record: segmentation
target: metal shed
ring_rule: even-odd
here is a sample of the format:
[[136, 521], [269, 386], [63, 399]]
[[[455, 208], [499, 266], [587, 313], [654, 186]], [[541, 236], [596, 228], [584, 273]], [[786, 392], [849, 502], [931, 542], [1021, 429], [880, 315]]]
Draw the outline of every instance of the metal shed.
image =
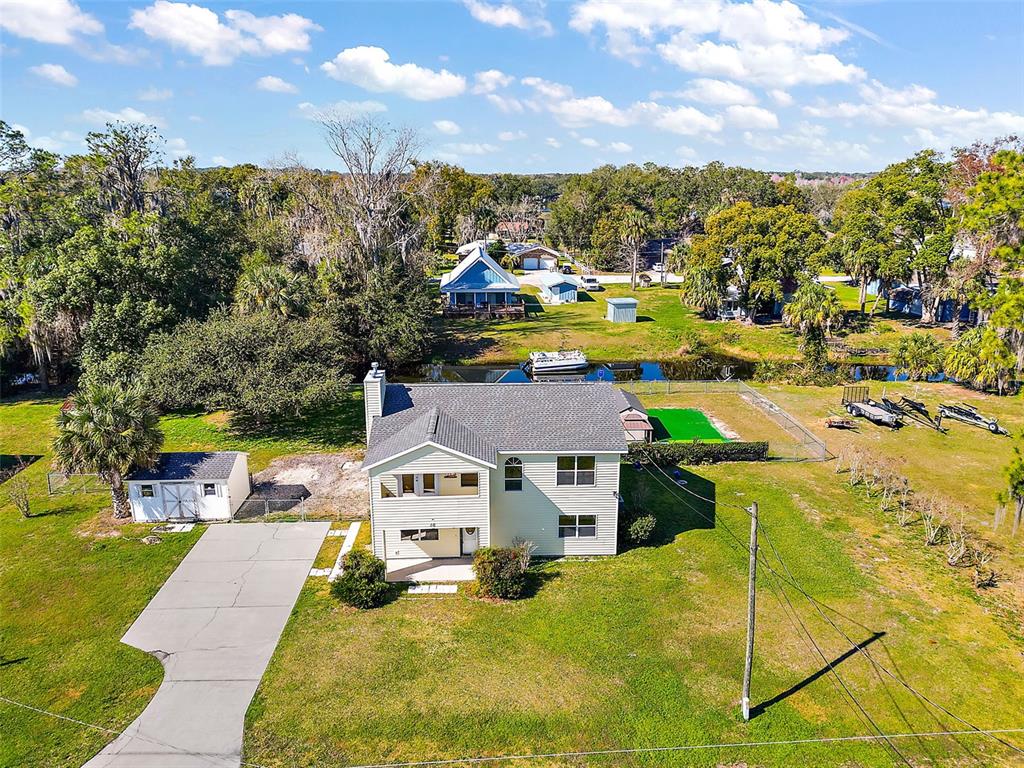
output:
[[540, 276], [541, 299], [551, 304], [576, 303], [580, 284], [579, 279], [572, 275], [563, 275], [548, 271]]
[[637, 314], [638, 300], [633, 298], [608, 298], [606, 319], [612, 322], [635, 323], [637, 319]]

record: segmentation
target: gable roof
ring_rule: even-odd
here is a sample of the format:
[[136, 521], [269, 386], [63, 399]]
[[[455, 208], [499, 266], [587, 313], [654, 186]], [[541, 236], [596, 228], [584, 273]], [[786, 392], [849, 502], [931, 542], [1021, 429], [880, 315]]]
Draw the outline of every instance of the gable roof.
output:
[[626, 448], [615, 389], [609, 382], [579, 383], [475, 384], [387, 384], [382, 416], [374, 417], [363, 467], [367, 469], [426, 444], [436, 445], [492, 465], [497, 463], [497, 453], [534, 452], [625, 452]]
[[639, 399], [634, 393], [621, 389], [617, 389], [617, 400], [619, 404], [620, 413], [626, 410], [634, 410], [646, 416], [648, 412]]
[[234, 451], [225, 452], [173, 452], [161, 453], [157, 463], [153, 468], [137, 470], [125, 479], [133, 481], [176, 481], [199, 480], [227, 480], [236, 462], [245, 453]]
[[511, 253], [521, 256], [535, 250], [540, 250], [556, 258], [562, 256], [558, 251], [542, 244], [536, 243], [512, 243], [507, 246], [507, 250]]
[[493, 290], [518, 291], [520, 287], [518, 280], [493, 260], [482, 247], [477, 246], [451, 271], [442, 275], [440, 283], [442, 292], [458, 290]]
[[574, 275], [566, 275], [555, 272], [545, 272], [540, 275], [539, 280], [542, 285], [547, 287], [551, 287], [562, 284], [570, 284], [578, 288], [582, 285], [581, 281]]

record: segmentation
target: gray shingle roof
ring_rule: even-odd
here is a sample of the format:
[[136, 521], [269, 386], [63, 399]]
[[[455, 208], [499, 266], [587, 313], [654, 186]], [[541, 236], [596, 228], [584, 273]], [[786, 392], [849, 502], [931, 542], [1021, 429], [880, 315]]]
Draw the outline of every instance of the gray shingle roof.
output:
[[130, 481], [224, 480], [228, 478], [241, 452], [228, 451], [226, 452], [172, 452], [162, 453], [155, 467], [136, 471], [129, 476]]
[[[561, 451], [624, 452], [627, 448], [619, 415], [620, 407], [615, 388], [610, 383], [546, 383], [542, 384], [387, 384], [383, 416], [374, 418], [364, 466], [370, 466], [429, 441], [494, 465], [497, 452]], [[433, 436], [429, 437], [432, 420], [434, 424]]]
[[620, 412], [627, 409], [633, 409], [647, 415], [647, 410], [637, 396], [633, 393], [622, 389], [617, 389], [617, 395]]

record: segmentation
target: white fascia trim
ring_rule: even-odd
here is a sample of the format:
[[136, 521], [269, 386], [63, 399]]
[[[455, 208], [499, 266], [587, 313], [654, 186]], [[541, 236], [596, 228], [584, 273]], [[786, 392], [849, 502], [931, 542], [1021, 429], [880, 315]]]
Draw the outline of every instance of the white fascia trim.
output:
[[365, 465], [361, 468], [365, 471], [371, 470], [381, 465], [392, 461], [427, 446], [433, 447], [444, 452], [464, 459], [471, 462], [488, 468], [495, 469], [497, 465], [463, 453], [431, 441], [424, 441], [424, 442], [399, 453], [395, 454], [370, 465]]

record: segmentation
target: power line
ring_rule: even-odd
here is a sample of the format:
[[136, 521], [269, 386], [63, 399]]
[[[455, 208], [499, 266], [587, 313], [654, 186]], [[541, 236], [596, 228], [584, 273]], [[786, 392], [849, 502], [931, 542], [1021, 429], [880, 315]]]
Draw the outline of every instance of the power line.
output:
[[[346, 768], [415, 768], [419, 766], [434, 766], [542, 759], [690, 751], [718, 749], [736, 749], [876, 741], [881, 739], [926, 738], [936, 738], [948, 736], [969, 736], [1016, 733], [1024, 733], [1024, 727], [984, 730], [904, 732], [823, 737], [811, 737], [800, 739], [730, 742], [678, 745], [655, 747], [614, 748], [599, 750], [499, 755], [417, 761], [351, 765]], [[22, 703], [0, 695], [0, 701], [40, 714], [118, 736], [125, 733]], [[136, 737], [170, 748], [179, 753], [197, 756], [222, 757], [208, 753], [199, 753], [185, 750], [157, 740], [140, 736]], [[242, 760], [241, 765], [251, 768], [269, 768], [262, 764]]]

